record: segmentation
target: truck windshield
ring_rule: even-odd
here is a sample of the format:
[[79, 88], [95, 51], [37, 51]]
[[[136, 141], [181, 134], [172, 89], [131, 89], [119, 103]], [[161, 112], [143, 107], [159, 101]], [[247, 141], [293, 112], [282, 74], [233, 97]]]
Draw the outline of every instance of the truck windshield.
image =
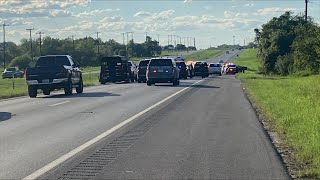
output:
[[63, 66], [71, 66], [70, 62], [68, 58], [69, 57], [63, 56], [49, 56], [45, 57], [40, 57], [37, 62], [36, 65], [36, 67], [46, 67]]

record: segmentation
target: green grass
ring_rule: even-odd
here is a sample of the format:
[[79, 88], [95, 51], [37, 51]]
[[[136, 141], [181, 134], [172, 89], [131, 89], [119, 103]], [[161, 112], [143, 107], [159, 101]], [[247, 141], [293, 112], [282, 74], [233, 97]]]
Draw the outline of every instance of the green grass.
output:
[[[6, 79], [0, 79], [0, 99], [4, 99], [14, 97], [23, 96], [28, 94], [26, 82], [24, 78], [19, 78], [15, 79]], [[99, 84], [98, 80], [99, 74], [95, 73], [96, 74], [87, 74], [83, 75], [83, 78], [84, 86], [91, 86]], [[14, 83], [14, 87], [13, 85]]]
[[100, 70], [100, 66], [95, 66], [91, 67], [93, 66], [87, 66], [89, 67], [80, 68], [83, 73], [89, 72], [92, 71], [99, 71]]
[[297, 164], [302, 165], [301, 169], [296, 171], [295, 174], [301, 178], [305, 177], [312, 178], [320, 178], [320, 94], [320, 75], [312, 75], [307, 77], [299, 76], [289, 76], [285, 77], [275, 76], [265, 76], [257, 74], [258, 64], [256, 56], [257, 51], [252, 49], [251, 50], [247, 50], [236, 60], [236, 64], [247, 66], [249, 70], [244, 74], [239, 74], [237, 75], [244, 83], [252, 100], [261, 108], [268, 121], [274, 125], [275, 130], [283, 139], [286, 145], [292, 149], [293, 151], [292, 157]]
[[207, 50], [203, 50], [195, 52], [186, 56], [186, 60], [204, 60], [208, 58], [212, 58], [217, 56], [225, 52], [224, 51], [224, 50], [208, 49]]

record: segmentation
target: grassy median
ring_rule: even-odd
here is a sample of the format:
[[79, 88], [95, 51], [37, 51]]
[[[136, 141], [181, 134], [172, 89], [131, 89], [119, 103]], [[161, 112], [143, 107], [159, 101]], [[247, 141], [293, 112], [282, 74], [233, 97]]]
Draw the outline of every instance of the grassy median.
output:
[[224, 50], [210, 49], [206, 49], [208, 50], [201, 50], [193, 53], [186, 56], [186, 60], [204, 60], [208, 58], [213, 58], [225, 52]]
[[252, 101], [259, 106], [268, 121], [273, 125], [275, 130], [282, 138], [284, 142], [289, 148], [293, 150], [292, 158], [301, 168], [293, 173], [299, 177], [318, 178], [320, 179], [320, 97], [320, 75], [314, 75], [306, 77], [289, 76], [285, 77], [277, 76], [264, 76], [257, 73], [258, 67], [258, 63], [256, 55], [257, 51], [254, 49], [249, 49], [242, 53], [236, 61], [236, 64], [247, 66], [249, 70], [244, 74], [239, 74], [237, 75], [243, 82], [247, 90]]
[[[28, 94], [26, 82], [27, 81], [23, 78], [18, 78], [14, 79], [0, 79], [0, 99], [2, 99], [14, 97], [23, 96]], [[96, 85], [99, 83], [98, 80], [99, 74], [95, 73], [91, 73], [93, 74], [84, 74], [83, 77], [84, 86], [89, 86]]]

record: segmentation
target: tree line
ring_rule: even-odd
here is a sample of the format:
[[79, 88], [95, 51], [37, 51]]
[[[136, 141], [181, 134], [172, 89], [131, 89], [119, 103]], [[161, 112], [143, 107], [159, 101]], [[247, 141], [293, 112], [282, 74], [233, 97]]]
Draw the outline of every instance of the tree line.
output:
[[[136, 43], [132, 40], [126, 45], [118, 43], [113, 39], [104, 42], [99, 39], [94, 39], [91, 37], [86, 37], [74, 40], [70, 38], [61, 39], [49, 37], [42, 38], [41, 49], [40, 46], [40, 40], [32, 40], [32, 53], [31, 50], [31, 44], [30, 40], [26, 39], [22, 39], [18, 45], [12, 42], [6, 42], [6, 66], [16, 66], [22, 69], [27, 68], [31, 62], [35, 60], [38, 56], [42, 55], [46, 55], [67, 54], [72, 56], [77, 63], [84, 67], [87, 66], [95, 66], [99, 65], [99, 61], [102, 56], [109, 56], [118, 55], [132, 57], [152, 57], [161, 54], [162, 49], [158, 42], [147, 36], [145, 42], [141, 43]], [[0, 58], [1, 67], [3, 65], [4, 59], [3, 55]], [[3, 54], [3, 50], [1, 47], [2, 51], [1, 54]], [[3, 46], [3, 43], [0, 45]]]
[[272, 18], [270, 21], [263, 25], [261, 29], [255, 29], [255, 38], [258, 48], [258, 55], [260, 64], [259, 71], [264, 74], [274, 74], [287, 75], [304, 71], [311, 73], [319, 73], [320, 69], [320, 27], [310, 16], [306, 22], [303, 15], [296, 15], [294, 16], [292, 12], [286, 12], [280, 16]]

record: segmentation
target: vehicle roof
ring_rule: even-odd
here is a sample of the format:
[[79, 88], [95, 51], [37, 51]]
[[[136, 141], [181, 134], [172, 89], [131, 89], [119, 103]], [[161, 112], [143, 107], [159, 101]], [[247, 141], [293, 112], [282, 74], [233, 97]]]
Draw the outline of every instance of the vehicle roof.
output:
[[158, 57], [156, 58], [152, 58], [149, 60], [161, 60], [159, 59], [166, 60], [175, 60], [172, 58], [162, 57]]
[[65, 56], [72, 57], [69, 55], [45, 55], [41, 56], [38, 57], [54, 57], [61, 56]]

